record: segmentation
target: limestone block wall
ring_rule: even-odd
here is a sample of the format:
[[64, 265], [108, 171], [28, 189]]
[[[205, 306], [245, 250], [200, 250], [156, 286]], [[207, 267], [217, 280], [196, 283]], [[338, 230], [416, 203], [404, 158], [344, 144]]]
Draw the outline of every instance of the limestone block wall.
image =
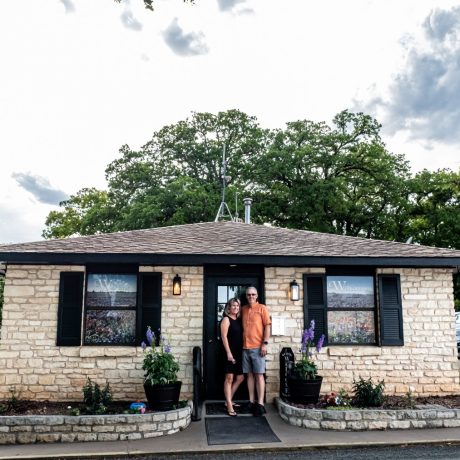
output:
[[[395, 347], [361, 346], [330, 346], [323, 349], [317, 356], [317, 364], [323, 379], [322, 392], [337, 391], [341, 388], [351, 391], [354, 379], [371, 377], [374, 381], [384, 379], [387, 394], [405, 394], [409, 391], [417, 395], [437, 395], [459, 393], [459, 369], [455, 333], [452, 271], [448, 269], [410, 269], [380, 269], [377, 273], [391, 273], [400, 274], [403, 314], [404, 346]], [[266, 295], [266, 302], [271, 314], [284, 317], [286, 321], [286, 336], [273, 336], [269, 349], [267, 380], [267, 399], [271, 400], [278, 395], [279, 365], [279, 353], [283, 347], [291, 347], [295, 354], [299, 351], [303, 322], [302, 273], [324, 273], [323, 269], [274, 268], [265, 269]], [[288, 289], [293, 278], [301, 285], [301, 300], [294, 302], [289, 300]]]
[[[144, 399], [142, 361], [143, 353], [141, 347], [98, 347], [94, 346], [72, 347], [56, 347], [57, 315], [60, 271], [85, 271], [85, 266], [71, 266], [9, 265], [7, 270], [0, 347], [0, 399], [8, 399], [12, 387], [20, 398], [42, 400], [82, 400], [82, 388], [88, 377], [101, 384], [109, 382], [115, 399], [121, 400]], [[195, 345], [201, 346], [202, 339], [203, 295], [203, 277], [201, 267], [140, 267], [140, 271], [161, 271], [163, 288], [162, 330], [168, 337], [181, 366], [179, 377], [183, 382], [181, 398], [189, 398], [192, 391], [192, 350]], [[172, 296], [172, 279], [177, 272], [182, 276], [182, 296]]]

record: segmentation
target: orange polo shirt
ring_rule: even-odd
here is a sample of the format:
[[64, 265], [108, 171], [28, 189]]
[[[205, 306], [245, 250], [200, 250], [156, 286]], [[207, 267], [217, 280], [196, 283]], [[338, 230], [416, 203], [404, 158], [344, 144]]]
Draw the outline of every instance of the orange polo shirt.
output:
[[250, 349], [259, 348], [263, 345], [264, 337], [264, 329], [266, 325], [270, 325], [271, 322], [267, 307], [264, 305], [256, 302], [252, 307], [248, 305], [242, 307], [243, 338], [243, 349]]

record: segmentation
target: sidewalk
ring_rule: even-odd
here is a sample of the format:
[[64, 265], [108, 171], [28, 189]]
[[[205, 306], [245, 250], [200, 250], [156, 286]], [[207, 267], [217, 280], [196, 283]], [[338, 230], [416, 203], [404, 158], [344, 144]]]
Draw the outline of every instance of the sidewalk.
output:
[[279, 417], [275, 407], [270, 404], [266, 417], [272, 429], [281, 441], [274, 443], [238, 444], [208, 446], [207, 442], [204, 419], [204, 410], [202, 419], [197, 422], [193, 422], [186, 430], [170, 436], [135, 441], [95, 442], [0, 446], [0, 460], [8, 459], [79, 458], [106, 458], [133, 455], [183, 454], [237, 451], [275, 451], [307, 448], [327, 448], [377, 446], [411, 444], [425, 444], [460, 443], [460, 428], [350, 432], [308, 430], [289, 425]]

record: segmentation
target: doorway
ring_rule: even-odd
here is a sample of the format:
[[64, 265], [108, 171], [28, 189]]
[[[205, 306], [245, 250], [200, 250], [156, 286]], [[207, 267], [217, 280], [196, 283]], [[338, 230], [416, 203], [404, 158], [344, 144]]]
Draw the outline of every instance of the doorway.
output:
[[[238, 297], [243, 306], [246, 302], [245, 291], [248, 286], [255, 286], [259, 293], [259, 301], [263, 303], [263, 267], [257, 266], [243, 266], [239, 267], [219, 266], [206, 266], [204, 272], [204, 312], [203, 359], [203, 378], [205, 399], [212, 400], [223, 400], [224, 362], [223, 347], [220, 335], [220, 323], [226, 303], [230, 298]], [[244, 382], [236, 392], [235, 399], [247, 399], [247, 389]]]

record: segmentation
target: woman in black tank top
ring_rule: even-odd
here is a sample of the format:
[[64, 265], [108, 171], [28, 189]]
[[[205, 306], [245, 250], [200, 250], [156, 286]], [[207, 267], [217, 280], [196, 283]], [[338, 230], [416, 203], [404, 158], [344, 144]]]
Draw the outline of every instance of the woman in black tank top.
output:
[[227, 412], [229, 416], [235, 416], [237, 415], [234, 409], [232, 400], [236, 391], [244, 379], [242, 368], [242, 351], [243, 331], [241, 321], [239, 317], [240, 307], [240, 303], [238, 299], [230, 299], [227, 303], [224, 312], [224, 317], [221, 322], [220, 326], [222, 343], [225, 350], [226, 361], [225, 370], [224, 393], [226, 401]]

